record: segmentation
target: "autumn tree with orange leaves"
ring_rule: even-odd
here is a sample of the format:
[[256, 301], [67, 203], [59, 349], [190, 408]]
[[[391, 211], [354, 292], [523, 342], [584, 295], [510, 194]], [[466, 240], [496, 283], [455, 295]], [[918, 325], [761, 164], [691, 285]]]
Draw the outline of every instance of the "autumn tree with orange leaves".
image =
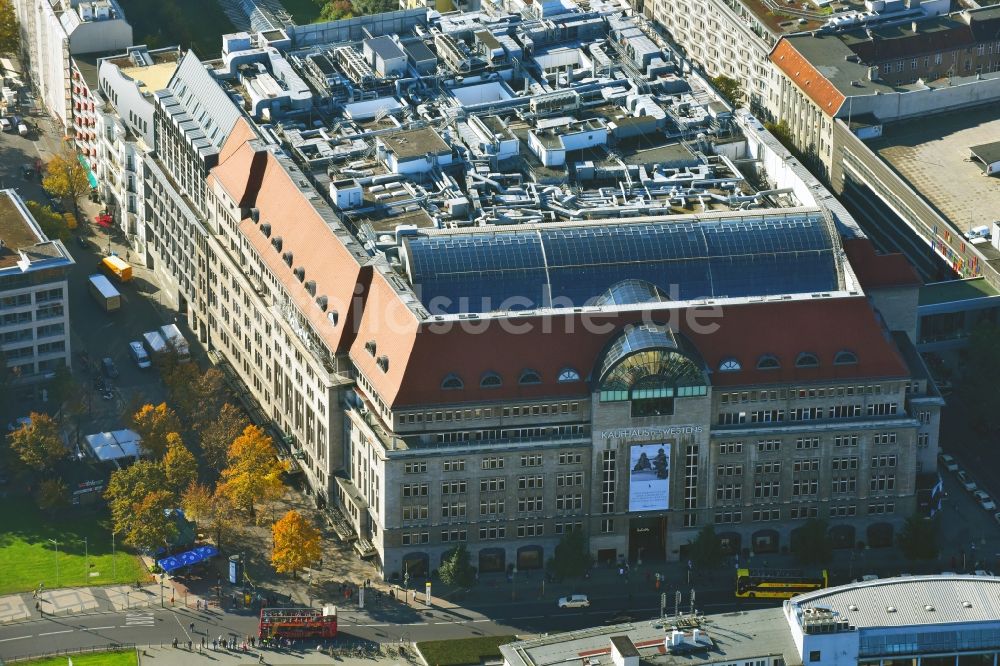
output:
[[141, 448], [156, 460], [162, 459], [169, 447], [168, 434], [181, 432], [181, 424], [175, 412], [164, 403], [154, 406], [150, 404], [143, 405], [134, 415], [132, 419], [134, 428], [141, 438]]
[[290, 510], [272, 526], [274, 545], [271, 561], [278, 573], [291, 573], [294, 577], [297, 571], [320, 559], [322, 551], [320, 531], [298, 512], [294, 510]]
[[233, 441], [229, 448], [228, 455], [229, 464], [222, 472], [218, 491], [229, 499], [235, 508], [254, 517], [256, 503], [280, 498], [283, 493], [281, 475], [286, 469], [286, 465], [277, 459], [277, 452], [270, 437], [259, 427], [252, 425], [245, 428], [242, 434]]

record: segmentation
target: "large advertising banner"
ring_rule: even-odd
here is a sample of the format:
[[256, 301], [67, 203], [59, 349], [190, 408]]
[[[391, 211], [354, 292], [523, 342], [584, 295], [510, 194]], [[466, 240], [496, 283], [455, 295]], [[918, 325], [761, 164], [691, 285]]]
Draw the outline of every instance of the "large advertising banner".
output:
[[669, 472], [671, 447], [670, 443], [653, 443], [655, 444], [630, 445], [630, 465], [629, 512], [659, 510], [669, 509]]

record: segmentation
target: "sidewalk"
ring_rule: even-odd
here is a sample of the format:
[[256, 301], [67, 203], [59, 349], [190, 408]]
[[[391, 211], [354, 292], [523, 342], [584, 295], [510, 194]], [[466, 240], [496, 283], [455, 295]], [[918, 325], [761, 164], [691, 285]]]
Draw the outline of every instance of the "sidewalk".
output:
[[264, 663], [273, 665], [280, 664], [330, 664], [337, 663], [343, 666], [359, 666], [377, 663], [388, 665], [393, 664], [409, 664], [405, 659], [380, 658], [375, 660], [350, 657], [333, 657], [315, 650], [267, 650], [249, 649], [246, 653], [223, 650], [213, 651], [210, 645], [201, 652], [196, 645], [190, 652], [185, 646], [176, 648], [170, 647], [162, 647], [138, 648], [140, 666], [190, 666], [200, 664], [224, 666], [235, 664], [258, 664], [260, 654], [264, 656]]

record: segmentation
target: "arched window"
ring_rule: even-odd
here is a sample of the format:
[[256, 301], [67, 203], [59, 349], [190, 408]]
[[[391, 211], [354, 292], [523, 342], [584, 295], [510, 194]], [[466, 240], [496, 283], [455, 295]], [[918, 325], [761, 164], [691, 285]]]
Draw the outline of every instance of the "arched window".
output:
[[483, 388], [494, 388], [502, 386], [502, 380], [500, 376], [493, 372], [488, 372], [481, 377], [480, 386]]
[[441, 386], [442, 389], [460, 389], [464, 388], [464, 383], [461, 378], [454, 374], [449, 374], [443, 379]]
[[526, 369], [521, 372], [519, 379], [519, 384], [525, 385], [536, 384], [540, 384], [542, 380], [539, 374], [534, 370], [530, 369]]
[[837, 365], [848, 365], [857, 364], [858, 360], [856, 355], [854, 352], [846, 350], [841, 350], [835, 355], [834, 364]]
[[773, 355], [769, 354], [765, 354], [758, 359], [757, 365], [757, 369], [775, 369], [780, 368], [780, 364], [777, 358]]
[[737, 359], [733, 358], [726, 358], [720, 363], [719, 370], [721, 372], [732, 372], [741, 370], [741, 365]]
[[565, 383], [579, 381], [581, 378], [579, 374], [575, 369], [569, 368], [564, 368], [559, 373], [557, 381], [560, 383]]
[[795, 363], [796, 367], [804, 368], [819, 367], [819, 359], [814, 353], [808, 352], [803, 352], [798, 355]]

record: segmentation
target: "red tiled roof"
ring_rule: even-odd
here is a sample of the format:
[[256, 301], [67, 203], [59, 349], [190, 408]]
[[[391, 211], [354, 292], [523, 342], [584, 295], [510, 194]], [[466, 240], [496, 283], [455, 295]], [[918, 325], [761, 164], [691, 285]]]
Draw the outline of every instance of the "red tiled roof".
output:
[[[509, 319], [454, 322], [447, 328], [433, 322], [419, 323], [411, 316], [402, 316], [393, 296], [383, 292], [375, 279], [351, 357], [389, 406], [402, 406], [496, 400], [586, 397], [591, 390], [585, 381], [559, 384], [556, 379], [563, 368], [573, 368], [585, 379], [598, 362], [605, 345], [626, 326], [638, 322], [638, 313], [609, 313], [589, 316], [575, 313]], [[737, 386], [907, 376], [907, 366], [864, 297], [739, 304], [718, 310], [719, 316], [693, 321], [718, 325], [710, 332], [696, 333], [681, 310], [679, 328], [714, 371], [725, 358], [736, 358], [745, 369], [737, 372], [712, 372], [711, 383], [715, 386]], [[381, 372], [363, 345], [369, 340], [376, 340], [376, 356], [385, 355], [389, 358], [389, 373]], [[795, 360], [800, 352], [817, 353], [821, 364], [819, 368], [795, 368]], [[540, 373], [543, 384], [519, 386], [518, 375], [527, 367]], [[782, 367], [775, 370], [756, 370], [757, 359], [765, 353], [777, 356]], [[492, 370], [504, 379], [501, 388], [479, 388], [481, 375]], [[860, 361], [855, 365], [833, 365], [834, 355], [841, 350], [855, 351]], [[445, 390], [439, 386], [448, 373], [455, 373], [465, 382], [463, 390]], [[531, 328], [522, 334], [510, 333], [510, 327]], [[473, 333], [461, 323], [479, 329]], [[388, 325], [389, 318], [400, 324]]]
[[[251, 219], [244, 218], [238, 228], [291, 296], [300, 311], [309, 319], [314, 329], [334, 352], [345, 352], [353, 340], [355, 312], [362, 302], [354, 296], [366, 292], [371, 270], [364, 268], [333, 232], [272, 153], [254, 149], [245, 135], [234, 132], [223, 147], [228, 159], [213, 169], [209, 179], [210, 186], [216, 182], [240, 203], [241, 208], [258, 207], [260, 223], [270, 224], [270, 237], [266, 236]], [[326, 296], [328, 304], [325, 312], [316, 304], [316, 297]], [[308, 280], [316, 283], [315, 297], [306, 290], [305, 284]], [[292, 273], [296, 267], [303, 267], [305, 274], [302, 282]], [[281, 255], [291, 251], [293, 260], [290, 266], [285, 263]], [[273, 248], [272, 239], [282, 238], [281, 252]], [[336, 326], [328, 318], [328, 313], [337, 312]], [[229, 144], [234, 141], [243, 143], [233, 150]]]
[[831, 117], [835, 115], [845, 100], [845, 96], [822, 74], [786, 39], [782, 38], [772, 51], [769, 57], [776, 66], [782, 71], [821, 109], [823, 113]]
[[871, 240], [864, 238], [843, 240], [843, 245], [849, 261], [862, 286], [866, 290], [890, 287], [918, 286], [923, 283], [918, 274], [905, 256], [901, 253], [877, 254]]

